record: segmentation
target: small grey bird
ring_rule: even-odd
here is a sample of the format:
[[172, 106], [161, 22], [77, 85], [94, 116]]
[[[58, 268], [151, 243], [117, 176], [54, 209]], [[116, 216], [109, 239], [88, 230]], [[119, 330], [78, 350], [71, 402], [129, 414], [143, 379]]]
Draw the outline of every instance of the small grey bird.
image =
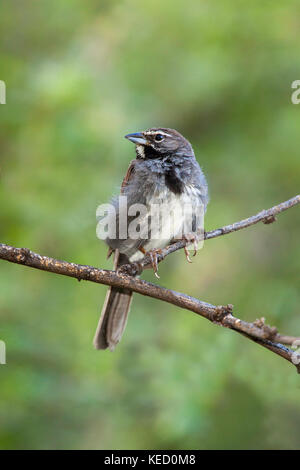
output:
[[[130, 230], [126, 232], [126, 236], [119, 236], [119, 231], [116, 232], [116, 237], [108, 236], [106, 242], [109, 247], [109, 255], [114, 251], [114, 269], [120, 269], [121, 266], [130, 262], [140, 262], [146, 253], [150, 254], [154, 270], [157, 275], [156, 254], [163, 248], [180, 238], [185, 238], [195, 242], [196, 238], [185, 232], [185, 224], [187, 217], [183, 209], [188, 206], [192, 208], [192, 234], [196, 232], [202, 219], [197, 217], [198, 213], [202, 210], [204, 215], [208, 201], [207, 181], [195, 157], [191, 144], [178, 131], [167, 128], [152, 128], [143, 132], [129, 134], [124, 136], [136, 145], [136, 159], [131, 161], [121, 187], [121, 195], [126, 196], [128, 209], [138, 204], [145, 208], [143, 215], [139, 217], [140, 227], [140, 237], [132, 236]], [[113, 350], [120, 340], [125, 329], [132, 298], [132, 291], [122, 288], [109, 287], [94, 339], [94, 345], [96, 349], [107, 349]], [[119, 222], [121, 209], [119, 199], [112, 200], [116, 212], [117, 222]], [[163, 208], [158, 218], [154, 219], [152, 208]], [[128, 210], [127, 217], [128, 227], [133, 220], [134, 216]], [[165, 228], [171, 224], [173, 230], [169, 233]], [[187, 212], [191, 219], [191, 210]], [[143, 230], [143, 226], [147, 226], [147, 231]]]

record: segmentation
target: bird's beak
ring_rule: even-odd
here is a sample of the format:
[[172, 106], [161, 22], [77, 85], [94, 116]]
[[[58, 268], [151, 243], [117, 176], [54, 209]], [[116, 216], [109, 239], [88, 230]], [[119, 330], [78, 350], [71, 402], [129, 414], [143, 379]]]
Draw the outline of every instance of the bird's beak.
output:
[[142, 133], [131, 133], [133, 134], [128, 134], [124, 137], [126, 138], [135, 144], [143, 145], [147, 145], [147, 141], [143, 135]]

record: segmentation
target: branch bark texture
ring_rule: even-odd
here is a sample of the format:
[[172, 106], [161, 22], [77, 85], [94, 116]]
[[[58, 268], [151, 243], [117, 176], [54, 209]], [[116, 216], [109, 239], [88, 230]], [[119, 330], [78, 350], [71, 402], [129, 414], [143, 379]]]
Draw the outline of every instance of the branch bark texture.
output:
[[[218, 325], [231, 329], [245, 336], [295, 365], [300, 373], [300, 354], [285, 345], [291, 345], [298, 341], [300, 346], [300, 338], [293, 336], [280, 335], [275, 327], [271, 327], [265, 324], [264, 317], [251, 323], [242, 320], [233, 315], [233, 305], [213, 305], [189, 296], [134, 277], [128, 274], [136, 269], [134, 264], [130, 264], [126, 272], [119, 272], [101, 269], [92, 266], [77, 264], [59, 260], [38, 254], [26, 248], [18, 248], [4, 244], [0, 244], [0, 259], [45, 271], [76, 278], [80, 281], [84, 280], [115, 287], [125, 287], [137, 293], [170, 303], [177, 306], [191, 311]], [[246, 219], [240, 221], [209, 232], [205, 232], [204, 238], [207, 240], [246, 228], [259, 222], [270, 223], [274, 222], [278, 214], [300, 203], [300, 194], [280, 204]], [[186, 246], [186, 241], [179, 241], [165, 248], [159, 256], [160, 261], [168, 255]], [[147, 255], [144, 260], [144, 268], [152, 263]]]

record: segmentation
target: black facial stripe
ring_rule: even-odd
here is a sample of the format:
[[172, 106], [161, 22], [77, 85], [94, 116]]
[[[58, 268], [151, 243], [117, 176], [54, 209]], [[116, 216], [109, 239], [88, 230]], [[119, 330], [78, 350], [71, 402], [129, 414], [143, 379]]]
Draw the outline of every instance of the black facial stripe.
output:
[[161, 153], [154, 149], [153, 147], [149, 146], [145, 146], [144, 149], [145, 155], [145, 159], [152, 159], [163, 158], [164, 156], [165, 155]]

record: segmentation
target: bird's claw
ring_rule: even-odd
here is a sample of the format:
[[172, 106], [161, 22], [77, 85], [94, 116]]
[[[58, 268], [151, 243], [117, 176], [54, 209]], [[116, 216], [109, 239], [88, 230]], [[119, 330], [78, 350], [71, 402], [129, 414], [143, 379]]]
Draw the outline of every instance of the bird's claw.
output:
[[160, 255], [162, 254], [162, 250], [160, 249], [155, 249], [153, 250], [152, 250], [147, 253], [150, 257], [151, 263], [155, 276], [159, 279], [160, 279], [160, 276], [158, 274], [158, 255]]
[[199, 241], [197, 237], [196, 236], [193, 242], [194, 248], [194, 252], [193, 256], [197, 256], [196, 255], [198, 251], [198, 243]]
[[[183, 238], [187, 243], [188, 244], [192, 244], [193, 242], [194, 250], [193, 257], [196, 256], [198, 249], [198, 245], [199, 241], [198, 237], [194, 234], [190, 234], [188, 235], [184, 235]], [[187, 246], [187, 244], [184, 248], [186, 258], [189, 263], [191, 263], [192, 262], [190, 258]]]
[[192, 263], [192, 261], [189, 256], [189, 252], [186, 246], [185, 245], [184, 250], [186, 258], [186, 260], [190, 263]]

